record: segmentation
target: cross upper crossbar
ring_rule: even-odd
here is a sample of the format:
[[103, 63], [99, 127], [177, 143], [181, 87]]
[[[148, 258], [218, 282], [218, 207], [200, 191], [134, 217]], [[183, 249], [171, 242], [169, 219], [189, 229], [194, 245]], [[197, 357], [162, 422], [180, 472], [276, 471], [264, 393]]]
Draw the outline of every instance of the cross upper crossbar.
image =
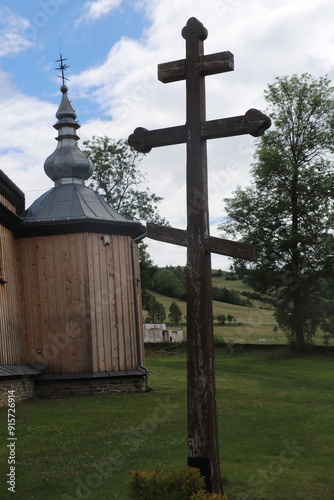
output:
[[[199, 56], [198, 69], [199, 73], [203, 76], [226, 72], [234, 70], [234, 58], [232, 53], [228, 51], [203, 56]], [[168, 83], [183, 80], [186, 78], [186, 59], [160, 64], [158, 66], [158, 80], [164, 83]]]
[[186, 80], [186, 125], [148, 131], [141, 127], [135, 129], [134, 133], [130, 135], [128, 141], [137, 151], [147, 153], [153, 148], [168, 145], [186, 143], [187, 149], [186, 183], [187, 187], [187, 229], [183, 230], [162, 226], [147, 224], [147, 236], [161, 241], [187, 247], [187, 352], [188, 412], [188, 465], [199, 468], [205, 478], [207, 490], [218, 493], [222, 491], [220, 469], [217, 417], [215, 390], [211, 268], [211, 252], [243, 259], [255, 260], [255, 251], [247, 245], [210, 236], [209, 227], [207, 165], [206, 143], [208, 139], [249, 134], [256, 137], [262, 135], [270, 125], [270, 119], [258, 110], [250, 109], [243, 116], [206, 121], [205, 110], [205, 76], [232, 71], [234, 66], [233, 55], [228, 51], [204, 56], [203, 42], [207, 37], [207, 29], [195, 18], [190, 18], [182, 31], [182, 35], [186, 42], [186, 59], [160, 64], [158, 68], [158, 79], [164, 83]]

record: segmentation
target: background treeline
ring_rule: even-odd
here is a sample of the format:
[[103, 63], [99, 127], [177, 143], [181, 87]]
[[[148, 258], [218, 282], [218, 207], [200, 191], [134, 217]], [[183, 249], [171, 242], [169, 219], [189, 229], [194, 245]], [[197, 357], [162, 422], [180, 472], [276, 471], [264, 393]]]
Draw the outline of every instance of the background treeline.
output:
[[[151, 290], [159, 294], [185, 301], [186, 299], [186, 268], [179, 266], [174, 267], [172, 266], [166, 266], [166, 268], [156, 268], [155, 272], [152, 278]], [[246, 298], [242, 297], [241, 293], [235, 290], [231, 289], [217, 287], [215, 286], [212, 290], [212, 299], [216, 301], [242, 306], [248, 307], [252, 306], [252, 304], [249, 297]]]

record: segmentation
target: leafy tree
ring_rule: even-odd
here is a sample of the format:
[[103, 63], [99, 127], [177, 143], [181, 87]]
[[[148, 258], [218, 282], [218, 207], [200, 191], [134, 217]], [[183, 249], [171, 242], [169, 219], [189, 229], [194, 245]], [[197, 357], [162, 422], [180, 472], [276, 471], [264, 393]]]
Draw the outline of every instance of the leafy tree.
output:
[[139, 153], [129, 146], [125, 140], [114, 140], [107, 137], [98, 137], [94, 136], [91, 140], [84, 141], [84, 152], [89, 156], [93, 163], [95, 168], [89, 186], [99, 193], [116, 211], [128, 219], [149, 221], [161, 224], [166, 224], [166, 220], [160, 217], [158, 213], [158, 205], [162, 198], [150, 193], [148, 188], [143, 186], [148, 182], [145, 176], [139, 169], [139, 165], [142, 158]]
[[186, 286], [186, 282], [187, 272], [186, 267], [183, 267], [179, 265], [177, 267], [171, 266], [166, 266], [166, 270], [167, 269], [173, 272], [184, 286], [185, 288]]
[[217, 320], [219, 324], [224, 325], [226, 321], [226, 316], [223, 314], [218, 314], [217, 316]]
[[148, 292], [153, 286], [153, 278], [158, 268], [158, 267], [154, 265], [152, 260], [150, 256], [147, 251], [147, 246], [145, 243], [141, 242], [139, 246], [140, 272], [140, 276], [142, 295], [142, 306], [144, 310], [149, 310], [150, 306], [150, 302], [152, 295]]
[[324, 333], [324, 343], [325, 345], [329, 345], [329, 340], [334, 337], [334, 300], [330, 300], [326, 302], [325, 314], [322, 322], [321, 327]]
[[250, 307], [252, 304], [249, 299], [243, 299], [241, 295], [238, 291], [232, 289], [230, 290], [225, 287], [222, 288], [218, 287], [212, 287], [212, 299], [216, 301], [243, 306]]
[[163, 323], [165, 321], [166, 317], [166, 311], [164, 306], [162, 303], [158, 302], [157, 305], [157, 309], [156, 314], [157, 320], [159, 323]]
[[149, 323], [162, 323], [165, 321], [166, 317], [166, 311], [164, 306], [162, 303], [158, 302], [156, 298], [151, 294], [150, 294], [147, 306], [148, 318], [147, 316], [146, 321]]
[[186, 292], [184, 284], [181, 281], [175, 274], [174, 272], [168, 269], [159, 269], [155, 274], [153, 280], [153, 290], [160, 294], [184, 300]]
[[228, 217], [221, 227], [226, 233], [241, 237], [243, 241], [256, 247], [258, 258], [257, 263], [251, 266], [247, 280], [258, 292], [270, 294], [275, 308], [275, 315], [279, 325], [286, 333], [290, 342], [302, 351], [315, 334], [323, 315], [317, 284], [320, 279], [328, 274], [333, 264], [333, 211], [334, 191], [333, 160], [334, 138], [334, 90], [327, 78], [322, 77], [317, 80], [307, 74], [278, 78], [265, 90], [265, 97], [270, 107], [269, 111], [274, 127], [259, 140], [255, 155], [256, 163], [252, 166], [253, 185], [245, 189], [238, 188], [233, 197], [226, 200]]
[[182, 311], [176, 302], [172, 302], [169, 308], [169, 318], [174, 325], [178, 325], [182, 318]]
[[234, 318], [234, 316], [230, 314], [227, 315], [227, 320], [229, 323], [230, 325], [231, 323]]
[[230, 266], [230, 272], [233, 274], [237, 275], [237, 278], [241, 280], [242, 280], [247, 276], [248, 270], [247, 266], [245, 263], [245, 261], [236, 260], [232, 263], [234, 264]]

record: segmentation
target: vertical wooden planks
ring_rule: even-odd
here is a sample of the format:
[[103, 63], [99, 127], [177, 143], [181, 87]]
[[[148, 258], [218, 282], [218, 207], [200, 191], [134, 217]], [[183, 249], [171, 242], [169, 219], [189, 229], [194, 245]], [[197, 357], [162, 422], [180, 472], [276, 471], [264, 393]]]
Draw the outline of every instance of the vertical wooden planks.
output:
[[[13, 247], [9, 246], [5, 256], [8, 260], [10, 254], [15, 255], [15, 265], [21, 269], [12, 271], [11, 280], [16, 277], [16, 287], [10, 296], [12, 301], [16, 298], [16, 304], [12, 303], [12, 309], [4, 305], [4, 287], [0, 287], [0, 325], [3, 333], [4, 325], [12, 324], [7, 311], [12, 310], [19, 325], [16, 332], [22, 336], [15, 344], [9, 343], [8, 336], [2, 334], [1, 343], [1, 357], [4, 352], [14, 354], [16, 344], [18, 354], [22, 344], [23, 362], [51, 373], [74, 373], [136, 369], [138, 360], [135, 309], [135, 296], [131, 252], [131, 236], [109, 235], [110, 245], [104, 245], [100, 234], [90, 233], [75, 234], [53, 235], [13, 240]], [[13, 250], [14, 246], [19, 246], [19, 253]]]
[[2, 267], [2, 273], [0, 287], [0, 363], [8, 364], [21, 362], [20, 336], [20, 320], [18, 296], [18, 289], [19, 285], [18, 278], [18, 251], [16, 243], [13, 236], [10, 231], [0, 225], [0, 247]]
[[116, 280], [117, 262], [115, 258], [115, 240], [117, 237], [113, 235], [110, 235], [110, 248], [108, 265], [109, 267], [109, 279], [108, 283], [109, 289], [109, 305], [111, 321], [110, 325], [111, 347], [112, 352], [111, 355], [111, 370], [120, 370], [119, 359], [119, 342], [117, 330], [117, 321], [116, 298]]
[[141, 329], [141, 333], [139, 341], [137, 339], [137, 334], [136, 337], [136, 342], [135, 344], [136, 348], [134, 364], [138, 369], [138, 352], [141, 351], [143, 359], [143, 364], [145, 364], [144, 355], [144, 340], [142, 327], [143, 323], [142, 314], [142, 304], [141, 285], [140, 270], [139, 251], [137, 243], [135, 249], [136, 258], [135, 259], [135, 267], [136, 267], [134, 271], [137, 277], [136, 290], [134, 291], [137, 295], [134, 300], [138, 300], [138, 309], [139, 319], [138, 319]]
[[116, 324], [117, 331], [118, 345], [119, 367], [120, 370], [124, 370], [126, 367], [125, 350], [125, 334], [124, 329], [123, 306], [123, 300], [122, 279], [121, 274], [122, 270], [121, 265], [121, 259], [120, 255], [121, 251], [120, 244], [120, 237], [118, 236], [113, 239], [114, 259], [115, 293]]
[[95, 299], [96, 321], [96, 334], [97, 332], [96, 342], [98, 365], [98, 371], [104, 371], [105, 369], [104, 337], [103, 320], [102, 301], [101, 262], [99, 244], [98, 245], [97, 235], [93, 235], [93, 259], [95, 282]]
[[99, 367], [98, 358], [98, 351], [97, 347], [98, 343], [97, 338], [98, 333], [97, 328], [96, 295], [96, 280], [94, 264], [94, 239], [92, 234], [87, 234], [87, 249], [88, 271], [88, 296], [89, 304], [90, 326], [91, 355], [92, 369], [93, 373], [94, 372], [98, 371]]
[[75, 288], [76, 292], [75, 309], [75, 314], [76, 322], [80, 328], [80, 333], [78, 336], [78, 341], [81, 342], [82, 352], [82, 361], [81, 366], [77, 368], [82, 372], [92, 372], [91, 341], [91, 327], [89, 306], [88, 275], [88, 264], [87, 253], [88, 249], [87, 240], [87, 233], [82, 233], [77, 235], [77, 267], [75, 271]]

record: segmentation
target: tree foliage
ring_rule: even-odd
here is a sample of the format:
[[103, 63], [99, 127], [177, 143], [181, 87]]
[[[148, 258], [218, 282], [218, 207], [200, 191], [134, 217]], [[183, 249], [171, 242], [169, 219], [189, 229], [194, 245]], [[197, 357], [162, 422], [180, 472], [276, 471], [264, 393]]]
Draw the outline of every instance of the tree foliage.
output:
[[271, 294], [278, 324], [286, 333], [290, 341], [301, 349], [313, 338], [323, 316], [322, 304], [318, 289], [318, 281], [331, 271], [333, 263], [333, 224], [334, 178], [333, 173], [334, 125], [334, 90], [327, 78], [323, 77], [316, 80], [307, 74], [278, 78], [265, 90], [265, 97], [270, 107], [269, 112], [274, 126], [259, 140], [255, 155], [256, 162], [252, 167], [253, 184], [245, 189], [238, 188], [233, 197], [226, 200], [228, 219], [220, 226], [224, 232], [237, 236], [256, 247], [258, 258], [257, 263], [250, 268], [247, 280], [258, 292]]
[[169, 314], [168, 316], [170, 320], [174, 325], [178, 325], [182, 318], [182, 311], [176, 302], [172, 302], [169, 308]]
[[162, 303], [158, 302], [156, 298], [151, 294], [149, 294], [149, 298], [147, 302], [146, 308], [145, 308], [148, 313], [146, 320], [147, 323], [162, 323], [165, 321], [166, 317], [166, 311], [164, 306]]
[[217, 320], [220, 325], [224, 325], [226, 321], [227, 318], [226, 317], [224, 314], [218, 314], [217, 316]]
[[152, 260], [147, 250], [147, 243], [141, 242], [139, 246], [140, 272], [141, 289], [142, 301], [142, 308], [148, 311], [150, 307], [150, 303], [152, 295], [148, 292], [153, 286], [153, 278], [158, 268], [158, 267], [154, 265]]
[[249, 307], [253, 305], [249, 299], [243, 299], [241, 295], [238, 291], [232, 289], [228, 289], [225, 287], [222, 288], [218, 287], [212, 287], [212, 299], [216, 301], [237, 305], [242, 306]]
[[185, 301], [186, 295], [186, 291], [184, 283], [181, 280], [172, 270], [166, 269], [159, 269], [155, 274], [153, 278], [153, 290], [158, 293], [171, 297], [180, 299]]
[[143, 220], [162, 224], [166, 224], [166, 220], [160, 217], [158, 210], [158, 205], [162, 198], [149, 192], [149, 188], [145, 187], [147, 180], [145, 176], [139, 169], [139, 165], [142, 158], [140, 154], [130, 147], [125, 140], [114, 140], [107, 137], [98, 137], [94, 136], [91, 140], [84, 141], [84, 152], [89, 156], [93, 163], [95, 168], [89, 186], [99, 193], [117, 212], [126, 218], [132, 220]]

